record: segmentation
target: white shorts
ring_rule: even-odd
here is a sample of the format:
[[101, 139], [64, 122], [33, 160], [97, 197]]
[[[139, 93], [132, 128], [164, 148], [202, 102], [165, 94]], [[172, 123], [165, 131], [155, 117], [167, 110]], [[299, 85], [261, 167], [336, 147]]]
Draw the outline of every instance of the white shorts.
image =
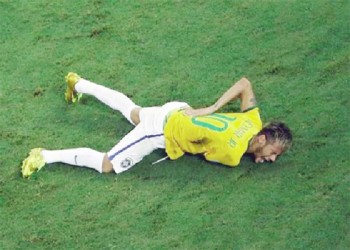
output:
[[154, 107], [148, 107], [140, 109], [140, 123], [117, 143], [107, 154], [113, 166], [115, 173], [120, 173], [127, 170], [140, 161], [147, 155], [159, 148], [165, 148], [165, 141], [163, 132], [164, 126], [164, 122], [168, 113], [173, 110], [188, 106], [188, 104], [183, 102], [169, 102], [162, 106]]

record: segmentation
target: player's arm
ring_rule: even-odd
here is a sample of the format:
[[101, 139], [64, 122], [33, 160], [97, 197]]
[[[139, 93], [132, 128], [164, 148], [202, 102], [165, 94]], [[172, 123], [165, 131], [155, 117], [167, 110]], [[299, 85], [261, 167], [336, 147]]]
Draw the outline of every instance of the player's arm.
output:
[[242, 78], [231, 86], [214, 104], [208, 107], [197, 109], [188, 108], [185, 112], [188, 115], [196, 116], [207, 115], [215, 112], [225, 105], [229, 102], [240, 98], [241, 103], [240, 107], [242, 112], [250, 108], [255, 106], [256, 104], [255, 96], [253, 90], [252, 85], [247, 78]]

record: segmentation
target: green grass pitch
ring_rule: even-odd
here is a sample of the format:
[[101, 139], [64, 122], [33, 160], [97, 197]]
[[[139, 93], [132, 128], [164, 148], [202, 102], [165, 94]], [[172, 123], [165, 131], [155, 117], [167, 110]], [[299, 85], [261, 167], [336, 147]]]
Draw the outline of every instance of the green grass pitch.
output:
[[[25, 1], [0, 0], [0, 249], [283, 249], [346, 249], [350, 247], [349, 130], [349, 39], [350, 1], [343, 0], [327, 1], [262, 0], [208, 1], [179, 0], [121, 1], [102, 0], [52, 1], [43, 0]], [[64, 100], [64, 75], [73, 70], [88, 79], [122, 91], [132, 97], [135, 102], [143, 106], [159, 105], [171, 100], [183, 100], [195, 107], [210, 105], [235, 81], [246, 75], [254, 85], [263, 120], [282, 120], [288, 123], [294, 132], [294, 147], [274, 164], [255, 165], [249, 158], [244, 158], [238, 168], [230, 169], [206, 162], [199, 157], [187, 156], [175, 161], [167, 161], [154, 165], [150, 164], [166, 155], [162, 150], [154, 152], [130, 171], [120, 175], [101, 175], [94, 171], [57, 164], [46, 167], [27, 181], [20, 176], [20, 166], [30, 149], [36, 147], [55, 149], [78, 147], [89, 147], [106, 152], [132, 128], [122, 116], [102, 105], [92, 97], [85, 96], [79, 105], [67, 105]], [[238, 104], [229, 104], [223, 111], [237, 110]]]

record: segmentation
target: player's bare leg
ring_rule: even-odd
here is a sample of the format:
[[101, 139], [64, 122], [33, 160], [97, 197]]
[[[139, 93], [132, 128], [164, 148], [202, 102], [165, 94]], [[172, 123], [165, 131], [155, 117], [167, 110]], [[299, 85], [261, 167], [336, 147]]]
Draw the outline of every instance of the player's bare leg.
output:
[[133, 109], [132, 108], [131, 115], [130, 114], [132, 122], [136, 125], [140, 123], [140, 116], [139, 116], [141, 108], [139, 107], [137, 107]]
[[102, 172], [105, 173], [109, 173], [113, 171], [113, 166], [109, 159], [107, 154], [105, 154], [103, 159], [102, 168]]

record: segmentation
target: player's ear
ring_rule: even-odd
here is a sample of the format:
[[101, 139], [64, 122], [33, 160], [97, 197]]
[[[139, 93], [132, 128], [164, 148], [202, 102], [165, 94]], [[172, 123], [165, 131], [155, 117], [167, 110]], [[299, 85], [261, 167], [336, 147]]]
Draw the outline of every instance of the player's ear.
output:
[[262, 134], [258, 136], [258, 142], [260, 146], [264, 146], [266, 143], [267, 142], [266, 135]]

